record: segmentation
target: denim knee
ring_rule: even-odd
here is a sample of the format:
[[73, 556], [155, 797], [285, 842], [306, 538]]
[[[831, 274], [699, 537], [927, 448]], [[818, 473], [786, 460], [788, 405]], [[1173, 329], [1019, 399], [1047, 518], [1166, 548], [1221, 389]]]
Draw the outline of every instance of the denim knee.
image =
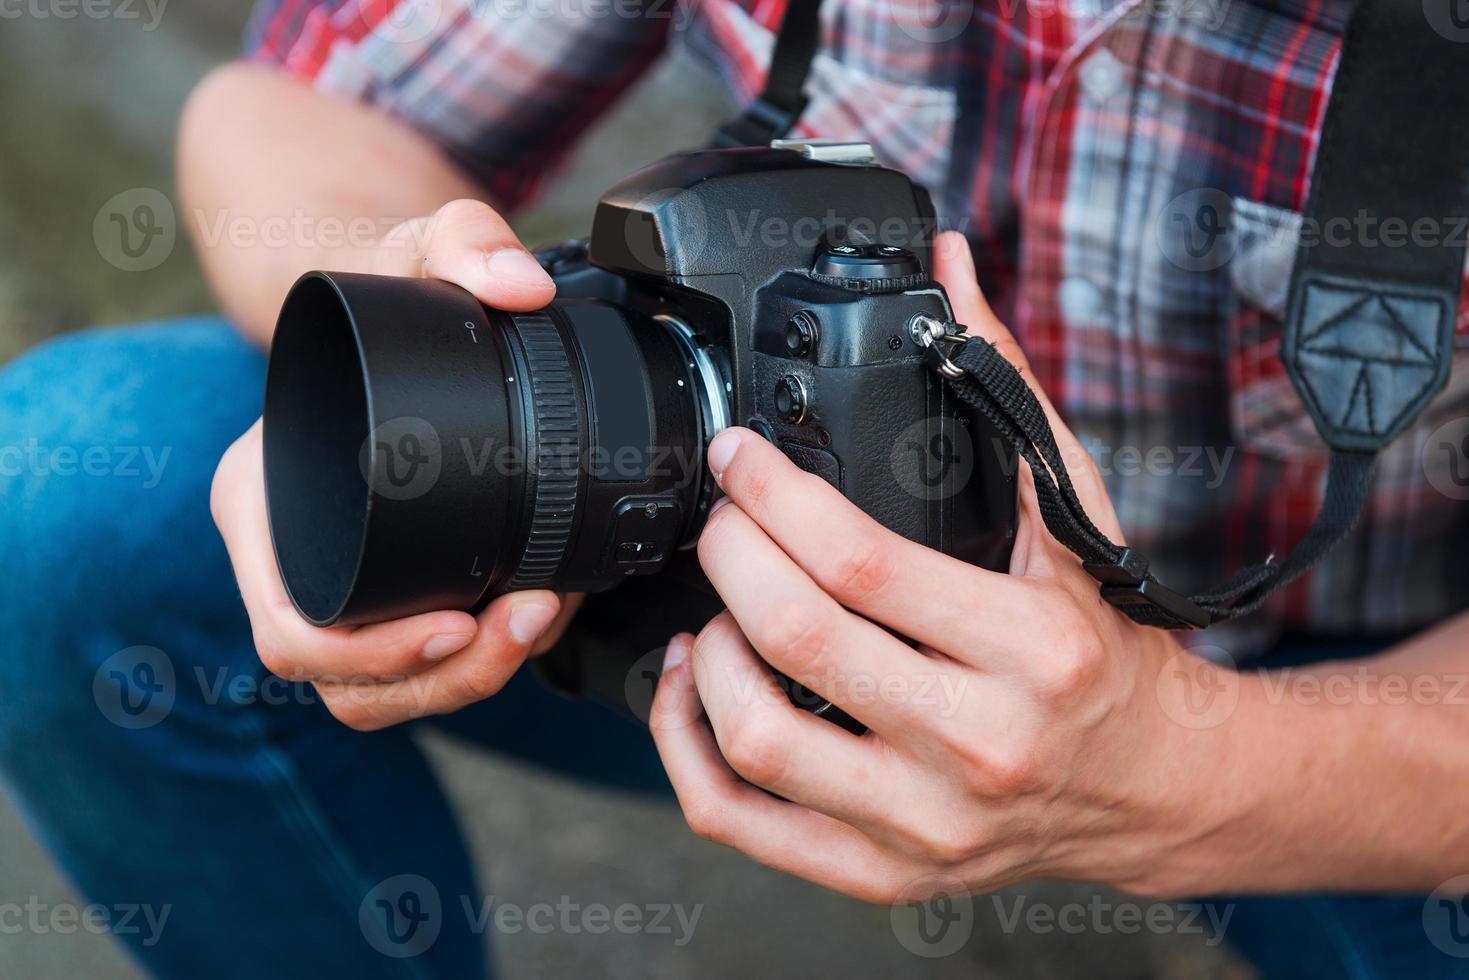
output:
[[258, 416], [264, 360], [218, 319], [194, 319], [155, 325], [82, 332], [39, 346], [0, 369], [0, 771], [11, 772], [30, 747], [80, 737], [106, 712], [106, 664], [119, 665], [137, 677], [156, 676], [155, 649], [175, 668], [240, 657], [248, 650], [248, 631], [228, 561], [208, 511], [209, 488], [215, 466], [226, 447]]

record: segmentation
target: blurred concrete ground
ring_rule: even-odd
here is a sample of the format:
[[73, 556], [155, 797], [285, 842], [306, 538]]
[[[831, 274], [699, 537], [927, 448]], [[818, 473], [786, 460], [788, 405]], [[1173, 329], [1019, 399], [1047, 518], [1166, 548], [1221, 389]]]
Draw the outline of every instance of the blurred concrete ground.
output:
[[[462, 812], [490, 889], [498, 899], [526, 906], [567, 896], [578, 903], [675, 902], [706, 905], [691, 942], [678, 949], [666, 935], [519, 933], [494, 937], [496, 965], [506, 977], [581, 976], [631, 977], [842, 976], [1203, 978], [1244, 974], [1234, 959], [1193, 931], [1146, 932], [1124, 929], [1121, 911], [1137, 904], [1104, 891], [1046, 882], [975, 901], [969, 940], [941, 958], [917, 958], [900, 943], [890, 912], [838, 898], [691, 837], [674, 808], [584, 788], [434, 739], [430, 750]], [[194, 80], [233, 52], [246, 11], [244, 0], [170, 5], [153, 31], [139, 21], [19, 17], [0, 28], [0, 361], [61, 330], [207, 310], [211, 304], [185, 244], [156, 270], [129, 274], [102, 260], [93, 242], [92, 223], [103, 203], [121, 191], [151, 186], [172, 196], [171, 147], [176, 112]], [[667, 64], [593, 136], [547, 201], [518, 224], [532, 244], [581, 231], [591, 204], [607, 181], [668, 150], [697, 143], [724, 105], [713, 83], [685, 64]], [[0, 932], [0, 978], [123, 978], [137, 976], [125, 957], [105, 939], [82, 932], [70, 935]], [[11, 810], [0, 798], [0, 904], [79, 902]], [[1015, 914], [1039, 906], [1054, 913], [1082, 906], [1101, 909], [1100, 919], [1084, 914], [1080, 931], [1013, 924]]]

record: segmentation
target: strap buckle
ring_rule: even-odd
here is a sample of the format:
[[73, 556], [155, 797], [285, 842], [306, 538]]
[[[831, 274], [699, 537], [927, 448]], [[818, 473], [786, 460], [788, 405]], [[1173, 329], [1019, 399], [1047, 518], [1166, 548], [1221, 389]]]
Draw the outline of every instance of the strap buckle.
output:
[[1083, 568], [1101, 584], [1100, 592], [1103, 599], [1139, 623], [1171, 629], [1203, 629], [1211, 624], [1210, 614], [1188, 598], [1164, 586], [1148, 574], [1148, 558], [1130, 548], [1122, 548], [1115, 562], [1084, 562]]

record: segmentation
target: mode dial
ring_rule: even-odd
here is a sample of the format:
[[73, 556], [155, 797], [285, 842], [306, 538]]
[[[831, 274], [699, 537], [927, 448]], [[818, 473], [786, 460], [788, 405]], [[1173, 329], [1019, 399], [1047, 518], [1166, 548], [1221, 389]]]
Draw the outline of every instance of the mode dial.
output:
[[876, 294], [900, 292], [928, 285], [929, 281], [916, 255], [908, 249], [898, 245], [848, 242], [838, 242], [826, 246], [818, 253], [810, 276], [816, 280], [859, 292]]

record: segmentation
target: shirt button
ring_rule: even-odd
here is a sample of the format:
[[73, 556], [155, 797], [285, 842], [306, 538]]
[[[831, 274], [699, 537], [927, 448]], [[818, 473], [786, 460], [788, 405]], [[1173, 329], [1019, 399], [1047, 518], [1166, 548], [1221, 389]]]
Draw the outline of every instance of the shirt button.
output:
[[1104, 313], [1101, 292], [1094, 284], [1082, 277], [1069, 277], [1061, 281], [1058, 292], [1058, 300], [1062, 315], [1070, 324], [1095, 323], [1103, 319]]
[[1102, 48], [1086, 59], [1078, 69], [1082, 89], [1093, 101], [1104, 102], [1118, 94], [1124, 87], [1124, 72], [1122, 64], [1108, 49]]

